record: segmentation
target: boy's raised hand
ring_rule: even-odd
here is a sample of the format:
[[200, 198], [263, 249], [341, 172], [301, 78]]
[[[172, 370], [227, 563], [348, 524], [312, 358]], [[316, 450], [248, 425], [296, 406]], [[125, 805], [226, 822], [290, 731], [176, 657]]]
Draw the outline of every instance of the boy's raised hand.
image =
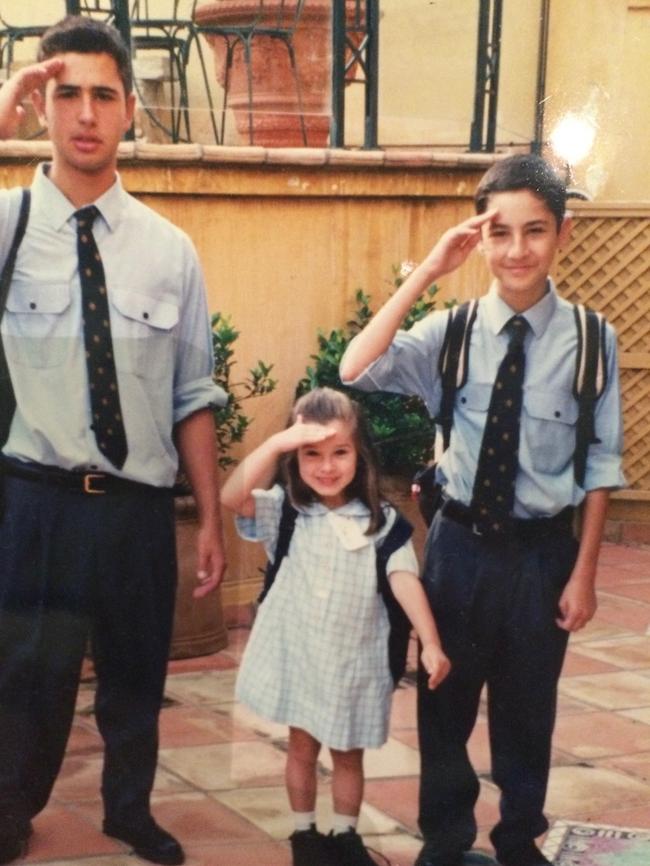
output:
[[5, 83], [0, 90], [0, 139], [7, 139], [14, 136], [25, 113], [23, 102], [36, 90], [45, 86], [46, 82], [59, 73], [64, 64], [61, 58], [52, 58], [43, 62], [30, 65], [13, 74]]
[[495, 217], [497, 213], [497, 209], [492, 209], [472, 217], [449, 229], [441, 236], [436, 244], [427, 256], [423, 264], [439, 277], [454, 270], [462, 264], [481, 240], [481, 228]]

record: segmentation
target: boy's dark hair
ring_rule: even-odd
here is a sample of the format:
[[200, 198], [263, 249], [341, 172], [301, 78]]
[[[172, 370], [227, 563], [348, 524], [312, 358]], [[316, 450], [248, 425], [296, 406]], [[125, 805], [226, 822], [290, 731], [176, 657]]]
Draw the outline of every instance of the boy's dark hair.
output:
[[498, 161], [487, 171], [479, 183], [474, 198], [476, 212], [480, 214], [488, 211], [488, 197], [494, 193], [521, 190], [529, 190], [544, 202], [554, 216], [559, 231], [565, 215], [566, 205], [566, 185], [549, 164], [540, 156], [533, 154], [517, 154]]
[[[357, 464], [355, 476], [345, 492], [349, 499], [358, 498], [368, 507], [371, 513], [370, 523], [366, 532], [369, 535], [379, 530], [386, 521], [381, 505], [378, 474], [371, 444], [367, 433], [365, 421], [360, 407], [342, 392], [326, 387], [321, 387], [308, 392], [297, 400], [292, 410], [289, 426], [296, 422], [299, 415], [307, 422], [325, 424], [337, 420], [350, 424], [353, 440], [357, 450]], [[298, 467], [297, 452], [293, 451], [285, 455], [281, 463], [281, 472], [292, 502], [297, 505], [307, 505], [315, 500], [314, 493], [301, 479]]]
[[130, 52], [118, 30], [102, 21], [86, 16], [68, 16], [50, 27], [43, 35], [38, 49], [38, 61], [42, 62], [62, 53], [105, 53], [112, 57], [115, 62], [127, 96], [133, 89], [133, 77]]

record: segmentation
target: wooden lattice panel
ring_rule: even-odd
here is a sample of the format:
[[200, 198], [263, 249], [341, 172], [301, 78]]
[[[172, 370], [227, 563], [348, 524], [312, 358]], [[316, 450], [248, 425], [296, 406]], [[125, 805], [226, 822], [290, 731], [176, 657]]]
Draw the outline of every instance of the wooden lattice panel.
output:
[[650, 292], [650, 208], [619, 206], [604, 208], [589, 204], [582, 204], [575, 208], [572, 237], [559, 256], [556, 271], [558, 290], [562, 296], [573, 302], [580, 302], [603, 312], [616, 329], [618, 337], [622, 395], [625, 427], [625, 473], [634, 498], [650, 499]]

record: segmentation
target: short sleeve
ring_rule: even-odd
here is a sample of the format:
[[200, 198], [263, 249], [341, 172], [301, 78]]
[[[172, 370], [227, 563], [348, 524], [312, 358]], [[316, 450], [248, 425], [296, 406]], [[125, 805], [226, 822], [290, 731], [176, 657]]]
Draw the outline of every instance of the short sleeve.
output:
[[[400, 547], [391, 554], [388, 559], [386, 572], [388, 576], [397, 571], [405, 571], [413, 574], [418, 575], [420, 570], [419, 565], [411, 537]], [[379, 544], [384, 539], [389, 532], [397, 518], [398, 514], [394, 507], [384, 502], [385, 513], [387, 520], [379, 535], [378, 540]]]
[[419, 566], [412, 541], [410, 538], [406, 543], [392, 554], [389, 558], [387, 564], [387, 574], [390, 578], [391, 574], [398, 571], [403, 571], [418, 575], [419, 573]]
[[244, 539], [250, 541], [261, 542], [264, 546], [267, 556], [272, 559], [275, 551], [285, 493], [283, 488], [277, 484], [269, 489], [256, 489], [251, 492], [255, 502], [255, 515], [251, 517], [236, 516], [235, 523], [239, 535]]

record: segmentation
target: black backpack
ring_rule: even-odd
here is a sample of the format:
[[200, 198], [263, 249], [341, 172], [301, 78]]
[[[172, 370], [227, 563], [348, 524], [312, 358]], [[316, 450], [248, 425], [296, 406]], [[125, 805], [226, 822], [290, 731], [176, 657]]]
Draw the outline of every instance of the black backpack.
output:
[[[578, 339], [573, 393], [578, 403], [578, 415], [574, 456], [574, 473], [577, 484], [583, 486], [589, 445], [600, 442], [595, 433], [595, 406], [607, 383], [605, 348], [605, 318], [600, 314], [579, 304], [573, 307]], [[446, 331], [438, 362], [438, 371], [441, 379], [442, 393], [439, 411], [435, 421], [441, 436], [440, 448], [443, 452], [449, 445], [452, 426], [456, 390], [464, 386], [467, 380], [470, 339], [478, 308], [478, 299], [473, 299], [449, 310]], [[412, 492], [416, 498], [425, 521], [429, 526], [441, 501], [442, 491], [435, 478], [436, 465], [432, 464], [419, 471], [413, 479]]]
[[[412, 626], [406, 614], [392, 592], [387, 574], [387, 563], [391, 555], [411, 538], [413, 527], [405, 518], [398, 514], [392, 526], [376, 550], [377, 590], [381, 595], [387, 611], [390, 627], [388, 652], [390, 672], [396, 688], [405, 671], [409, 642]], [[288, 553], [298, 513], [285, 494], [283, 502], [276, 548], [274, 560], [268, 562], [265, 570], [263, 587], [257, 602], [262, 603], [269, 591], [279, 570], [282, 561]]]

